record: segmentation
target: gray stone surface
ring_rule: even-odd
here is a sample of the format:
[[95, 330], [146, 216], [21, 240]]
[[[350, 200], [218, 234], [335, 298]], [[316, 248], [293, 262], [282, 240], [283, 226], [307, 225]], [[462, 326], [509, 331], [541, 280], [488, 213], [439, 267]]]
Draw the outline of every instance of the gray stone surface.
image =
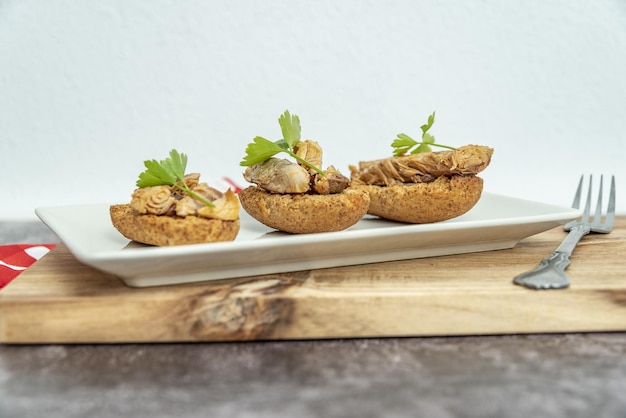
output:
[[436, 417], [626, 417], [626, 364], [625, 360], [626, 334], [569, 335], [380, 339], [200, 344], [35, 346], [0, 346], [0, 416], [5, 417], [199, 417], [408, 417], [413, 416]]
[[7, 244], [20, 244], [55, 243], [59, 242], [59, 238], [44, 224], [38, 221], [23, 221], [7, 222], [0, 222], [0, 245]]
[[[483, 336], [437, 338], [403, 338], [227, 343], [169, 344], [0, 346], [0, 417], [135, 417], [433, 417], [626, 417], [626, 332], [588, 334]], [[0, 223], [0, 235], [4, 243], [23, 241], [20, 230], [28, 234], [46, 227]], [[27, 237], [30, 242], [49, 242], [51, 237], [44, 232]]]

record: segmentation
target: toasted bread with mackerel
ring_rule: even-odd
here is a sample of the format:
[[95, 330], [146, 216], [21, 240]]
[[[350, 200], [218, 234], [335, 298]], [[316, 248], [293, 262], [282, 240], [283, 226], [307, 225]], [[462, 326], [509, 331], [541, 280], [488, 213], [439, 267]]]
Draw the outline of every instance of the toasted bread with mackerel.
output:
[[[352, 184], [357, 188], [367, 189], [370, 199], [368, 214], [395, 221], [420, 224], [438, 222], [458, 217], [466, 213], [474, 207], [482, 195], [484, 180], [478, 176], [490, 164], [494, 149], [487, 146], [477, 145], [467, 145], [456, 148], [436, 143], [434, 137], [428, 132], [434, 122], [435, 112], [428, 117], [428, 123], [422, 126], [422, 141], [417, 141], [405, 134], [401, 134], [391, 143], [394, 150], [393, 156], [373, 161], [362, 161], [356, 166], [350, 166]], [[441, 151], [433, 151], [431, 147], [441, 147], [446, 149]]]
[[[342, 174], [331, 165], [322, 171], [322, 148], [316, 140], [301, 140], [301, 129], [299, 117], [286, 111], [279, 118], [283, 139], [274, 142], [258, 136], [246, 147], [246, 155], [240, 164], [246, 168], [243, 174], [246, 181], [253, 184], [240, 192], [239, 197], [243, 209], [255, 219], [271, 228], [294, 234], [318, 233], [344, 230], [356, 224], [365, 214], [369, 206], [369, 194], [366, 190], [352, 188], [350, 179]], [[285, 153], [295, 161], [274, 156], [280, 153]]]
[[240, 229], [239, 211], [240, 205], [237, 197], [230, 188], [224, 192], [218, 190], [199, 180], [201, 175], [197, 173], [185, 174], [187, 156], [172, 149], [168, 158], [159, 162], [155, 160], [145, 161], [146, 170], [140, 174], [137, 187], [132, 194], [130, 203], [110, 206], [110, 215], [113, 226], [126, 238], [141, 243], [158, 246], [168, 246], [231, 241], [235, 239]]

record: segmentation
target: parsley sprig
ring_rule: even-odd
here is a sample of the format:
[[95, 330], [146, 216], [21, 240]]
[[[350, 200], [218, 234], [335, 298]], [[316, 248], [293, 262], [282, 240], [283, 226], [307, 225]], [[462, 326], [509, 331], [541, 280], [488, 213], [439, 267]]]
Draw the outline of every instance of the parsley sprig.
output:
[[293, 148], [301, 139], [301, 129], [300, 120], [297, 115], [291, 115], [287, 109], [279, 118], [278, 121], [284, 138], [273, 142], [260, 136], [256, 136], [251, 143], [247, 144], [246, 155], [240, 163], [241, 166], [251, 166], [266, 161], [275, 155], [282, 152], [286, 153], [301, 163], [314, 170], [320, 174], [324, 175], [323, 171], [295, 154]]
[[422, 134], [422, 141], [416, 141], [409, 136], [403, 133], [397, 135], [397, 139], [394, 140], [391, 145], [394, 148], [393, 153], [394, 156], [400, 156], [408, 154], [414, 154], [427, 152], [431, 152], [433, 146], [454, 150], [456, 148], [449, 146], [435, 143], [435, 137], [428, 132], [434, 123], [435, 119], [435, 111], [428, 118], [427, 123], [421, 126]]
[[199, 201], [210, 207], [214, 207], [214, 204], [193, 191], [188, 187], [184, 180], [188, 156], [173, 149], [171, 149], [169, 158], [159, 161], [153, 159], [144, 161], [146, 170], [139, 174], [139, 178], [136, 183], [137, 187], [141, 188], [162, 185], [169, 185], [177, 188], [183, 191]]

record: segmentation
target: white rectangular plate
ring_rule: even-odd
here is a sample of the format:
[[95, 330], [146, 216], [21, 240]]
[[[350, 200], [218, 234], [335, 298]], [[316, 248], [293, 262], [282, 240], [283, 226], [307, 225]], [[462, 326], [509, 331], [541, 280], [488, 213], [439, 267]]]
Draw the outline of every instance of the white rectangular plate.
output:
[[45, 224], [53, 230], [79, 261], [95, 268], [119, 276], [128, 286], [139, 287], [174, 284], [370, 263], [512, 248], [522, 239], [563, 224], [581, 215], [579, 210], [550, 205], [483, 192], [481, 199], [471, 211], [460, 217], [440, 223], [417, 225], [398, 223], [367, 216], [346, 231], [299, 235], [285, 234], [268, 228], [241, 211], [241, 229], [235, 241], [168, 247], [155, 247], [134, 243], [124, 238], [112, 225], [109, 214], [109, 204], [38, 208], [35, 212]]

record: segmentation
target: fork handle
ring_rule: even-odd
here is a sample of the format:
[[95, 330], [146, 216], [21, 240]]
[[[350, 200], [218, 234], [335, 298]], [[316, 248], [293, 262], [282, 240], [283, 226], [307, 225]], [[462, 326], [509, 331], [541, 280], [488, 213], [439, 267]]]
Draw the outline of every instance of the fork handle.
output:
[[585, 225], [576, 225], [571, 228], [569, 233], [555, 251], [545, 258], [533, 269], [519, 275], [514, 278], [514, 283], [523, 286], [534, 289], [554, 289], [565, 288], [569, 286], [570, 282], [569, 278], [565, 272], [566, 268], [571, 264], [570, 257], [575, 247], [582, 237], [590, 233], [590, 227]]
[[566, 237], [557, 248], [554, 252], [560, 252], [566, 254], [568, 258], [572, 253], [576, 245], [577, 245], [581, 238], [590, 233], [591, 229], [589, 225], [579, 224], [572, 227]]

